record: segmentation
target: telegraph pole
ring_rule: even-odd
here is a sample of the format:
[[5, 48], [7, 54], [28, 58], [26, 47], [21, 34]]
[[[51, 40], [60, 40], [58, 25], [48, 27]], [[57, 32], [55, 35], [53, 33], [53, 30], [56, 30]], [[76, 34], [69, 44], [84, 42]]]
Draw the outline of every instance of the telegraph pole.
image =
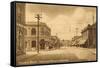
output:
[[93, 17], [93, 25], [95, 23], [94, 20], [94, 14]]
[[39, 38], [39, 28], [40, 18], [43, 18], [39, 16], [41, 15], [37, 14], [35, 18], [37, 18], [37, 52], [38, 54], [40, 49]]
[[[76, 36], [78, 36], [78, 28], [76, 26]], [[76, 40], [76, 45], [77, 43], [77, 38]]]
[[78, 28], [76, 28], [76, 36], [78, 36]]

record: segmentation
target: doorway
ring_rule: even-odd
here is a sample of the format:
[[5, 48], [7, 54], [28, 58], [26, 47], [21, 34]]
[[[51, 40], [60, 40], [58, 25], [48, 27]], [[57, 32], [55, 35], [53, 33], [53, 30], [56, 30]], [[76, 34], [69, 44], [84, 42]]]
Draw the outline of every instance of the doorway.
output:
[[40, 41], [40, 49], [45, 49], [45, 41], [46, 40], [42, 39]]

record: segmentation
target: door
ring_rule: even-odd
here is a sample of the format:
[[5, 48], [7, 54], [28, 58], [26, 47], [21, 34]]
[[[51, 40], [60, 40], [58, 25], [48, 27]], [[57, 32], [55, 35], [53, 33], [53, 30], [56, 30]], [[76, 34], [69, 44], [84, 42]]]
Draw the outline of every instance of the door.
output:
[[40, 41], [40, 49], [45, 49], [45, 41], [46, 40], [42, 39]]

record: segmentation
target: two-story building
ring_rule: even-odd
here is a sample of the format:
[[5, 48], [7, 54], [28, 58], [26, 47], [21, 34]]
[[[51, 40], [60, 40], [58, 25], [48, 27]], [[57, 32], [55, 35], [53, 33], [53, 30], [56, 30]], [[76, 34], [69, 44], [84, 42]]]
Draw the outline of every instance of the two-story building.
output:
[[[32, 24], [26, 24], [25, 27], [27, 31], [27, 33], [24, 38], [25, 39], [26, 51], [32, 51], [32, 50], [34, 51], [35, 50], [37, 49], [37, 46], [39, 46], [39, 49], [44, 49], [49, 46], [50, 43], [51, 29], [46, 24], [41, 22], [39, 23], [39, 31], [38, 31], [38, 25], [37, 22], [32, 22]], [[39, 38], [39, 42], [38, 42], [38, 38]], [[38, 35], [38, 32], [39, 32], [39, 35]], [[39, 44], [38, 44], [39, 43]]]
[[[37, 46], [39, 46], [39, 49], [44, 49], [49, 46], [50, 42], [51, 32], [51, 30], [45, 23], [41, 22], [40, 21], [39, 26], [38, 28], [38, 23], [36, 22], [31, 22], [33, 24], [29, 24], [31, 23], [29, 22], [26, 22], [25, 17], [26, 19], [25, 12], [26, 14], [25, 10], [25, 6], [27, 6], [23, 3], [24, 4], [17, 3], [16, 6], [16, 54], [19, 55], [25, 54], [27, 51], [33, 51], [37, 49]], [[39, 42], [38, 40], [39, 37]], [[39, 31], [38, 30], [39, 27]], [[38, 33], [39, 32], [39, 36]]]

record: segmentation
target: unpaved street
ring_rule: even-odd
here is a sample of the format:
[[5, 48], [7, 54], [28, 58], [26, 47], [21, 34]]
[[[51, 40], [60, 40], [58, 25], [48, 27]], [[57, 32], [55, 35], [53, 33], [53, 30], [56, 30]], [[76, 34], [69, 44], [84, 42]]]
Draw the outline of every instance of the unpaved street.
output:
[[87, 61], [95, 61], [96, 59], [96, 50], [95, 49], [81, 48], [77, 47], [79, 48], [73, 47], [65, 47], [67, 48], [63, 48], [54, 50], [49, 50], [45, 51], [45, 50], [40, 51], [40, 52], [38, 55], [36, 51], [32, 52], [28, 52], [26, 56], [25, 54], [24, 57], [25, 58], [17, 57], [18, 61], [18, 64], [24, 63], [25, 64], [34, 64], [32, 63], [36, 64], [40, 63], [38, 64], [43, 63], [50, 63], [65, 62], [72, 62]]

